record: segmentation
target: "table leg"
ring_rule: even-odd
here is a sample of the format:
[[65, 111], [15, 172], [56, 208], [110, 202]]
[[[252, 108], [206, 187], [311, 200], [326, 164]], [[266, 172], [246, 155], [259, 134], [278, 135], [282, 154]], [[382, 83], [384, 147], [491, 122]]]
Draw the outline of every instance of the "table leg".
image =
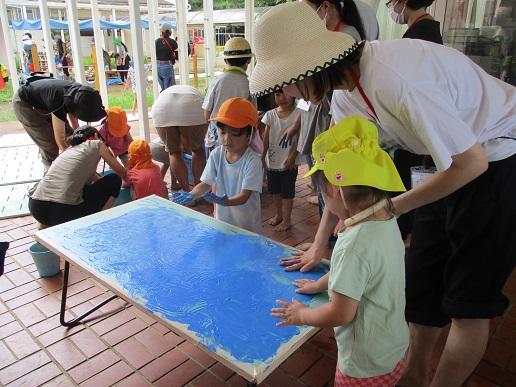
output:
[[64, 269], [63, 282], [62, 294], [60, 314], [60, 323], [62, 326], [71, 327], [78, 325], [82, 319], [83, 319], [109, 302], [117, 298], [119, 296], [115, 295], [108, 298], [87, 311], [81, 315], [69, 321], [65, 321], [65, 315], [66, 303], [68, 280], [69, 275], [70, 263], [65, 260], [65, 265]]

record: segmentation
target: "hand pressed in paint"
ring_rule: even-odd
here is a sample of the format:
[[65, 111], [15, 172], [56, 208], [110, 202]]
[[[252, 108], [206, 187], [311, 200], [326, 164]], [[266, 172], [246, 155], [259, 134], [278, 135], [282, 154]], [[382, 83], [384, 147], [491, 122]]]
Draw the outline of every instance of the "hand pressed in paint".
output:
[[285, 266], [285, 271], [294, 271], [298, 270], [302, 272], [307, 272], [311, 270], [318, 265], [321, 261], [321, 253], [312, 246], [309, 250], [305, 251], [301, 251], [288, 258], [284, 258], [280, 260], [278, 264], [281, 266]]
[[275, 325], [279, 327], [291, 325], [304, 325], [301, 315], [303, 310], [307, 308], [301, 302], [294, 298], [292, 298], [292, 304], [282, 300], [276, 300], [277, 304], [281, 305], [282, 307], [271, 308], [271, 316], [277, 318], [284, 319]]
[[211, 191], [208, 191], [203, 195], [204, 199], [210, 202], [215, 203], [221, 205], [225, 205], [228, 199], [228, 195], [218, 196]]
[[193, 204], [195, 200], [195, 198], [192, 193], [188, 192], [174, 192], [172, 195], [172, 201], [175, 203], [187, 206], [188, 205]]
[[294, 281], [294, 285], [297, 287], [296, 292], [296, 293], [305, 294], [316, 294], [321, 293], [324, 289], [320, 289], [320, 285], [318, 281], [316, 281], [308, 279], [299, 279]]

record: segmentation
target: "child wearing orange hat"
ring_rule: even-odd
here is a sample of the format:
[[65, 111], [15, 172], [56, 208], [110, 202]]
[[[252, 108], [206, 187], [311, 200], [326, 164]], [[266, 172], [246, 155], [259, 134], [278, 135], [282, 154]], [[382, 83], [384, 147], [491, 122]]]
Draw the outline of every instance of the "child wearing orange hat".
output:
[[128, 166], [127, 162], [128, 158], [128, 148], [133, 139], [130, 133], [130, 127], [127, 123], [127, 116], [125, 110], [117, 106], [113, 106], [107, 110], [107, 116], [99, 130], [100, 134], [105, 141], [105, 144], [113, 151], [114, 155], [120, 159], [126, 168]]
[[[232, 98], [225, 101], [221, 106], [216, 117], [209, 120], [216, 123], [221, 145], [217, 147], [211, 152], [199, 184], [195, 186], [191, 192], [180, 192], [175, 194], [173, 199], [178, 204], [189, 205], [202, 196], [209, 201], [215, 203], [215, 218], [219, 219], [237, 226], [257, 233], [261, 232], [261, 208], [260, 195], [262, 188], [263, 168], [260, 154], [256, 153], [250, 146], [258, 121], [258, 115], [255, 105], [243, 98]], [[217, 192], [210, 191], [214, 184]]]
[[164, 198], [168, 199], [167, 191], [161, 175], [159, 166], [153, 163], [151, 150], [149, 144], [143, 140], [135, 140], [130, 143], [128, 150], [128, 165], [129, 169], [126, 176], [126, 186], [131, 187], [131, 194], [133, 199], [138, 199], [155, 194]]

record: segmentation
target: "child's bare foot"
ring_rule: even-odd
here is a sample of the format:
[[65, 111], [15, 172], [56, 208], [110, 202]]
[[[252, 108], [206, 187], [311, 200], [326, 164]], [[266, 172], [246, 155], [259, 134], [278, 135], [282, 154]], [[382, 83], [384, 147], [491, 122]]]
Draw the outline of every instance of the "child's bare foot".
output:
[[290, 221], [285, 221], [284, 219], [275, 229], [275, 231], [282, 232], [286, 231], [291, 228], [291, 226]]
[[319, 200], [317, 196], [309, 196], [307, 199], [307, 201], [311, 204], [317, 205], [319, 204]]
[[277, 215], [276, 215], [268, 221], [268, 224], [272, 226], [276, 226], [282, 223], [283, 219]]

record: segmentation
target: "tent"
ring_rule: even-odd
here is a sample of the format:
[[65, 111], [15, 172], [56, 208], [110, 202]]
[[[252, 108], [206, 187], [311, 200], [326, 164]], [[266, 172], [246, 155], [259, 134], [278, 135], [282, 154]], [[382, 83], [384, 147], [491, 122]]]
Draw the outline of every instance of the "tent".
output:
[[[13, 30], [42, 30], [42, 26], [41, 19], [32, 19], [34, 20], [25, 19], [23, 20], [15, 20], [11, 21]], [[131, 26], [129, 21], [112, 21], [100, 20], [100, 30], [106, 30], [119, 29], [130, 30]], [[68, 22], [53, 19], [49, 19], [49, 24], [51, 29], [60, 30], [69, 30]], [[93, 30], [93, 24], [92, 19], [79, 21], [79, 26], [80, 30]], [[172, 28], [176, 27], [176, 20], [160, 20], [160, 25], [166, 22], [171, 24]], [[141, 27], [144, 29], [149, 29], [149, 21], [141, 19]]]

